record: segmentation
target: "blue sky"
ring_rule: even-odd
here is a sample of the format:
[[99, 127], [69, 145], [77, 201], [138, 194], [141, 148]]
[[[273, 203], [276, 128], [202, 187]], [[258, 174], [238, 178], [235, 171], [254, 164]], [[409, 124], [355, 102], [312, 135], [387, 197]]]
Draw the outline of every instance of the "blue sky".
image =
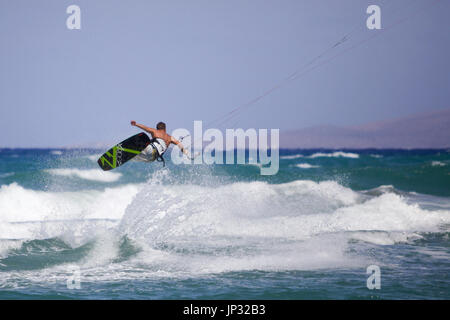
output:
[[[329, 56], [307, 73], [242, 111], [226, 127], [295, 129], [324, 124], [353, 125], [399, 117], [448, 107], [450, 78], [449, 1], [418, 0], [367, 1], [359, 0], [326, 1], [280, 0], [130, 1], [95, 0], [45, 1], [0, 0], [0, 147], [55, 147], [92, 144], [96, 142], [119, 141], [137, 132], [128, 122], [134, 120], [152, 126], [161, 120], [167, 122], [169, 131], [182, 127], [191, 129], [193, 120], [211, 121], [256, 97], [305, 64], [350, 32], [348, 40], [333, 50]], [[365, 28], [366, 8], [371, 4], [381, 5], [383, 31], [370, 31]], [[81, 30], [68, 30], [66, 26], [66, 8], [73, 3], [81, 7]], [[372, 39], [373, 32], [383, 32]]]

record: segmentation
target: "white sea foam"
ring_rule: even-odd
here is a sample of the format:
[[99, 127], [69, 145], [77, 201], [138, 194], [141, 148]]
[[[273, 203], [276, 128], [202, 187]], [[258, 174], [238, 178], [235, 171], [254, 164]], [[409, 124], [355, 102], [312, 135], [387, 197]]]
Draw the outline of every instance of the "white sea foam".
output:
[[359, 155], [355, 153], [351, 153], [339, 151], [335, 151], [337, 152], [327, 153], [323, 153], [321, 152], [315, 153], [309, 156], [305, 156], [301, 154], [282, 156], [280, 156], [280, 159], [284, 159], [289, 160], [287, 159], [293, 160], [291, 159], [306, 158], [310, 158], [331, 157], [336, 157], [336, 158], [340, 157], [351, 158], [355, 159], [359, 158]]
[[[450, 211], [428, 211], [407, 203], [402, 197], [394, 194], [383, 194], [367, 201], [357, 193], [334, 182], [297, 181], [276, 186], [260, 182], [236, 183], [216, 188], [209, 188], [197, 186], [161, 186], [157, 196], [146, 185], [128, 207], [118, 230], [143, 245], [144, 249], [136, 259], [141, 263], [150, 265], [171, 265], [170, 271], [189, 273], [260, 269], [265, 270], [308, 269], [363, 265], [368, 261], [363, 254], [353, 256], [348, 254], [348, 243], [352, 239], [383, 245], [408, 241], [418, 236], [417, 232], [437, 231], [450, 220]], [[158, 250], [152, 247], [151, 243], [168, 243], [182, 251], [193, 252], [189, 256]], [[212, 257], [203, 257], [198, 248], [217, 253]], [[225, 250], [217, 248], [239, 248], [223, 254], [216, 254]]]
[[302, 164], [297, 164], [296, 167], [303, 169], [317, 168], [321, 167], [320, 166], [308, 164], [309, 163], [300, 163]]
[[18, 222], [42, 220], [51, 220], [68, 218], [73, 219], [77, 218], [118, 219], [123, 215], [125, 209], [139, 190], [141, 186], [132, 184], [113, 188], [107, 188], [103, 190], [88, 190], [73, 192], [48, 192], [26, 189], [16, 183], [8, 185], [4, 185], [0, 187], [0, 221]]
[[[168, 185], [161, 182], [105, 189], [104, 191], [54, 192], [32, 191], [15, 184], [0, 187], [0, 234], [5, 239], [42, 238], [59, 235], [73, 244], [72, 238], [97, 239], [89, 254], [79, 263], [83, 274], [93, 281], [150, 277], [185, 276], [241, 270], [307, 270], [325, 268], [356, 267], [361, 268], [374, 260], [363, 251], [348, 250], [353, 240], [382, 246], [421, 238], [419, 233], [445, 230], [450, 222], [450, 210], [426, 210], [398, 195], [389, 192], [373, 196], [364, 195], [331, 181], [319, 182], [299, 180], [282, 184], [272, 184], [261, 182], [241, 182], [218, 186]], [[118, 256], [120, 240], [125, 234], [142, 250], [122, 263], [109, 263]], [[39, 281], [65, 274], [67, 266], [62, 265], [35, 272], [20, 272], [21, 276]], [[0, 276], [0, 286], [11, 282], [12, 273]], [[92, 218], [115, 219], [108, 224], [106, 220], [96, 223]], [[13, 245], [5, 244], [6, 251]], [[64, 224], [57, 219], [69, 222]]]
[[0, 178], [6, 178], [14, 175], [16, 173], [12, 172], [7, 172], [9, 173], [2, 173], [0, 174]]
[[1, 240], [0, 238], [0, 259], [6, 257], [8, 252], [13, 249], [17, 249], [20, 248], [23, 242], [24, 241], [18, 240]]
[[[127, 206], [139, 189], [139, 185], [131, 185], [115, 188], [108, 188], [103, 191], [89, 190], [77, 192], [45, 192], [26, 189], [14, 183], [0, 188], [0, 241], [11, 239], [31, 240], [58, 237], [75, 247], [83, 244], [113, 229], [120, 220]], [[0, 245], [0, 255], [5, 256], [9, 250], [18, 246], [12, 246]]]
[[342, 157], [355, 159], [359, 158], [359, 155], [355, 153], [348, 153], [340, 151], [336, 151], [338, 152], [328, 153], [315, 153], [307, 158], [329, 157], [337, 157], [335, 158]]
[[92, 169], [84, 170], [72, 168], [70, 169], [52, 169], [46, 170], [51, 174], [61, 176], [69, 177], [101, 182], [114, 182], [119, 180], [122, 174], [115, 172], [104, 171], [97, 169]]
[[365, 232], [358, 232], [352, 233], [351, 237], [356, 240], [362, 241], [379, 245], [392, 245], [396, 243], [406, 243], [423, 238], [422, 236], [416, 233], [410, 232], [393, 232], [367, 231]]
[[294, 155], [290, 155], [284, 156], [280, 156], [280, 159], [295, 159], [305, 157], [301, 154], [298, 154]]
[[101, 154], [92, 154], [94, 155], [90, 155], [84, 156], [88, 159], [94, 162], [97, 162], [98, 160], [101, 156]]
[[264, 236], [300, 238], [324, 232], [357, 231], [365, 230], [392, 231], [425, 231], [435, 230], [439, 225], [450, 221], [450, 211], [427, 211], [414, 204], [408, 204], [403, 197], [391, 193], [383, 194], [366, 201], [357, 193], [334, 182], [295, 181], [290, 183], [275, 185], [260, 182], [236, 183], [216, 188], [193, 186], [161, 186], [157, 195], [148, 187], [144, 187], [127, 210], [121, 224], [121, 229], [128, 234], [135, 236], [147, 235], [154, 238], [163, 237], [197, 235], [200, 230], [202, 234], [220, 234], [244, 236]]
[[50, 154], [55, 155], [61, 155], [64, 153], [62, 151], [58, 150], [54, 150], [50, 152]]
[[439, 161], [432, 161], [431, 165], [434, 166], [446, 166], [446, 163]]

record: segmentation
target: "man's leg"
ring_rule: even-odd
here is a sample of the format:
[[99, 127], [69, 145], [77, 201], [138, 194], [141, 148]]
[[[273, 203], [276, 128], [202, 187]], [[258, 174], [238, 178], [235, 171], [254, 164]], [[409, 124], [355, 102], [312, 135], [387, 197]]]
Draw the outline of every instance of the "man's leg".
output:
[[156, 149], [151, 145], [149, 145], [139, 154], [130, 160], [133, 160], [131, 161], [144, 162], [153, 162], [156, 158]]

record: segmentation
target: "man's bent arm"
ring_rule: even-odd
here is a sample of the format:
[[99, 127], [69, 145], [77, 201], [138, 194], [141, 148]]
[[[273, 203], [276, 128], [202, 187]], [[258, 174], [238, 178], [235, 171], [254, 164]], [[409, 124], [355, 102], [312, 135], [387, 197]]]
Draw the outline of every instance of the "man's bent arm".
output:
[[171, 138], [171, 143], [176, 144], [187, 157], [192, 160], [195, 158], [191, 157], [190, 152], [186, 149], [184, 147], [181, 142], [172, 137]]
[[141, 124], [136, 123], [135, 121], [131, 121], [131, 125], [134, 126], [135, 126], [149, 133], [153, 136], [154, 132], [155, 130], [156, 132], [156, 129], [150, 128]]

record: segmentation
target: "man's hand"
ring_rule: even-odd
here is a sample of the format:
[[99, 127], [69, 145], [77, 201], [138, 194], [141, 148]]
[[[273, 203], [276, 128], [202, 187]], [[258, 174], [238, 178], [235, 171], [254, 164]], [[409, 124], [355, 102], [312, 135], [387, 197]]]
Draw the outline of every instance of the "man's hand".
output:
[[141, 124], [135, 123], [137, 122], [133, 120], [133, 121], [130, 122], [131, 126], [136, 126], [136, 127], [141, 129], [149, 133], [153, 136], [157, 130], [152, 128], [147, 127]]

